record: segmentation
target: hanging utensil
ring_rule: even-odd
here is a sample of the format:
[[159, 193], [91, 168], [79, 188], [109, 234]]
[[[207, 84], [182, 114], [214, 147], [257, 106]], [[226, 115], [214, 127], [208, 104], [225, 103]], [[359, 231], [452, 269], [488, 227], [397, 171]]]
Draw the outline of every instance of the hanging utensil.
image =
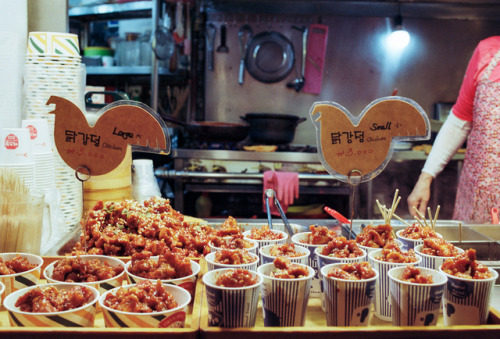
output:
[[214, 24], [210, 23], [207, 26], [206, 32], [207, 50], [207, 56], [208, 70], [214, 70], [214, 47], [215, 43], [216, 27]]
[[239, 39], [240, 59], [238, 82], [240, 85], [244, 83], [245, 59], [249, 42], [252, 37], [253, 33], [252, 28], [247, 24], [240, 26], [238, 34]]
[[[293, 88], [297, 93], [301, 90], [305, 84], [305, 66], [306, 60], [307, 40], [308, 30], [306, 26], [301, 27], [293, 26], [291, 27], [301, 32], [302, 32], [302, 55], [301, 66], [300, 77], [297, 70], [297, 78], [287, 84], [287, 88]], [[297, 68], [298, 70], [298, 65]]]
[[226, 45], [226, 24], [222, 24], [220, 28], [220, 44], [218, 47], [216, 51], [219, 53], [228, 53], [229, 51], [228, 47]]
[[274, 190], [272, 189], [268, 189], [265, 191], [266, 197], [266, 205], [268, 217], [269, 227], [272, 228], [272, 223], [270, 210], [269, 201], [271, 199], [273, 199], [276, 207], [284, 224], [286, 232], [287, 232], [290, 237], [291, 238], [294, 234], [293, 230], [283, 210]]
[[272, 229], [273, 229], [272, 222], [272, 217], [270, 207], [270, 200], [274, 198], [274, 191], [271, 189], [266, 189], [265, 193], [266, 197], [266, 209], [268, 221], [269, 228]]
[[155, 54], [157, 59], [161, 60], [165, 60], [170, 58], [173, 54], [175, 49], [175, 42], [173, 37], [166, 27], [158, 26], [155, 32], [154, 36], [152, 40], [152, 48]]

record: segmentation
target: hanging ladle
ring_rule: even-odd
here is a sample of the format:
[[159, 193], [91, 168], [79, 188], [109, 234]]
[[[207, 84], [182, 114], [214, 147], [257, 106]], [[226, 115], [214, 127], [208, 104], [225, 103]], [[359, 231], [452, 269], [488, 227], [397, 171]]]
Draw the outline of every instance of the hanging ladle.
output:
[[290, 82], [286, 84], [287, 88], [293, 88], [297, 93], [301, 90], [305, 84], [305, 68], [306, 58], [307, 44], [307, 40], [308, 30], [306, 26], [301, 27], [293, 26], [291, 27], [301, 32], [302, 32], [302, 54], [301, 67], [301, 71], [300, 76], [298, 70], [298, 65], [296, 68], [297, 78]]
[[289, 236], [292, 237], [294, 233], [288, 220], [283, 210], [279, 201], [276, 197], [275, 191], [272, 189], [266, 189], [265, 193], [266, 197], [266, 207], [269, 226], [270, 229], [273, 229], [272, 222], [272, 218], [270, 208], [270, 200], [273, 199], [275, 204], [282, 219], [285, 227], [285, 229]]

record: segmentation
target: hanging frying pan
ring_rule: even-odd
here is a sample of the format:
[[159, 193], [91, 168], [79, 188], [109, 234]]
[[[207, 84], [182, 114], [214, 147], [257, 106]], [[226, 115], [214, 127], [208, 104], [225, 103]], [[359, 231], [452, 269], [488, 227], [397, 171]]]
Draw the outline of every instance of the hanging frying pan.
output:
[[294, 52], [293, 45], [283, 34], [273, 31], [268, 32], [262, 32], [254, 36], [249, 43], [245, 60], [246, 67], [249, 74], [257, 80], [266, 83], [273, 83], [278, 82], [286, 78], [293, 69], [294, 61]]

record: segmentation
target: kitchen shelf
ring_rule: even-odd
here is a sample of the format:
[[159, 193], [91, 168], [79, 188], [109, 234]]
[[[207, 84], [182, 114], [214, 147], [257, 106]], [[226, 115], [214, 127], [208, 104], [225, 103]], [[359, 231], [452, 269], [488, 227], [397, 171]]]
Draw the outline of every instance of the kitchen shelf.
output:
[[87, 20], [107, 20], [111, 19], [113, 20], [131, 18], [146, 18], [151, 17], [152, 10], [154, 5], [152, 1], [133, 1], [135, 2], [121, 3], [107, 4], [73, 7], [68, 10], [68, 14], [70, 18], [76, 18], [80, 20], [85, 18]]
[[[150, 75], [152, 70], [151, 71], [151, 66], [112, 66], [108, 67], [96, 66], [87, 66], [86, 69], [88, 75]], [[183, 75], [179, 72], [173, 73], [166, 68], [158, 68], [158, 75], [167, 75], [176, 76]]]

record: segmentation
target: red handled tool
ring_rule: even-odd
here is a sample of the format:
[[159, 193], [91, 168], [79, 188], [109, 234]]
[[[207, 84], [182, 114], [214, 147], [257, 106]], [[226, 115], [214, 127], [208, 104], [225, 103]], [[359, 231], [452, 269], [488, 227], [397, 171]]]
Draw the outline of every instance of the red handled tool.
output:
[[323, 210], [336, 219], [342, 224], [349, 224], [350, 222], [350, 221], [338, 212], [335, 210], [329, 207], [325, 206]]

